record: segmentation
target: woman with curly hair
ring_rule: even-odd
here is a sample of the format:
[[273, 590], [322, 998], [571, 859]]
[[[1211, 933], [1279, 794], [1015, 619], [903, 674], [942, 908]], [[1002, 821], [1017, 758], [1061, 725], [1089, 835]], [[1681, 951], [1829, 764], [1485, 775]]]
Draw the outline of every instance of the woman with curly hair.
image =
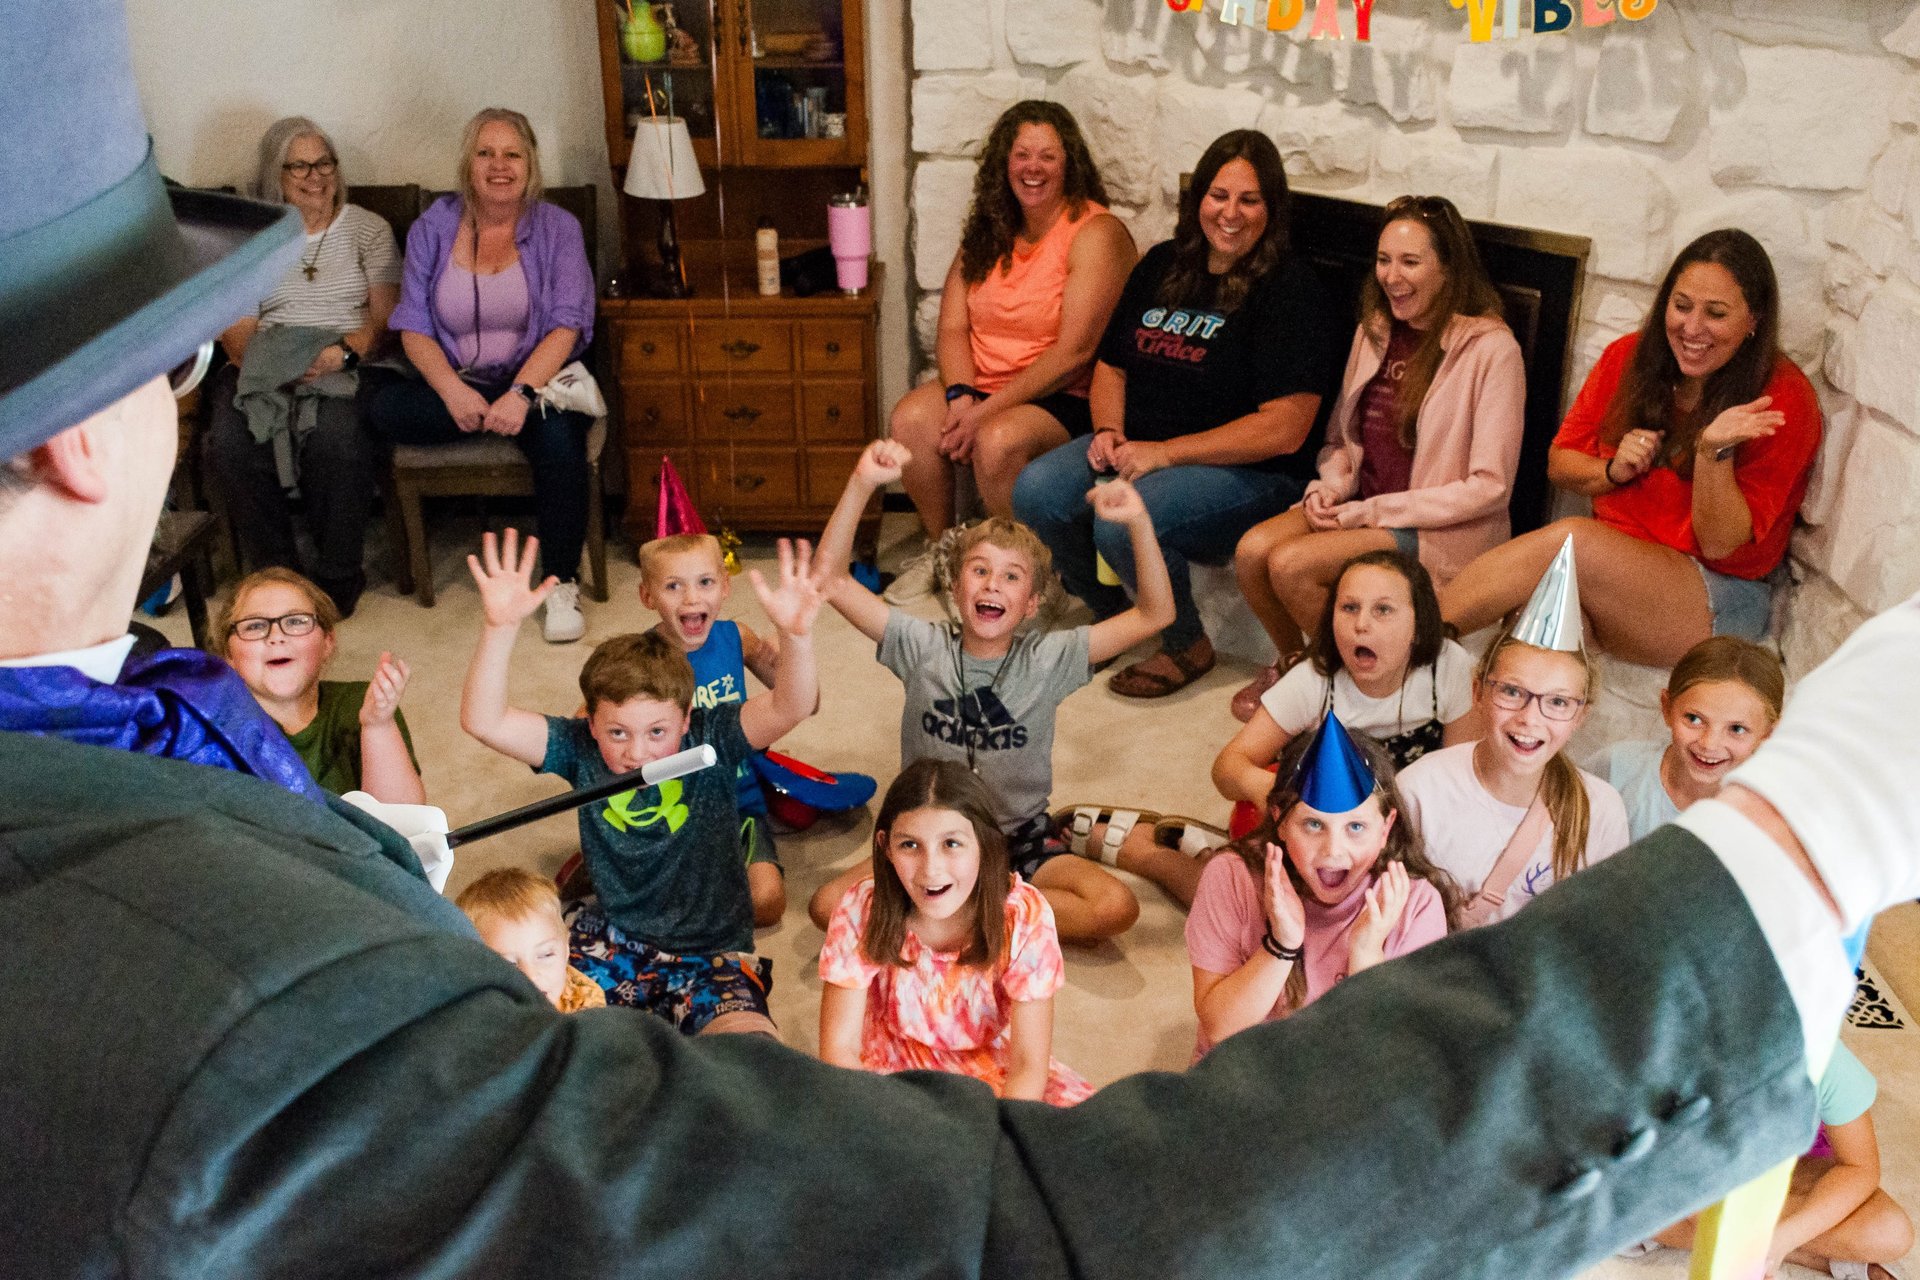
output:
[[[1189, 561], [1225, 562], [1246, 530], [1294, 505], [1313, 476], [1313, 434], [1323, 397], [1335, 378], [1339, 333], [1316, 274], [1289, 247], [1289, 194], [1281, 156], [1271, 139], [1254, 130], [1234, 130], [1215, 140], [1200, 158], [1181, 202], [1174, 237], [1150, 249], [1131, 273], [1099, 349], [1089, 397], [1094, 430], [1089, 439], [1062, 443], [1019, 475], [1014, 510], [1050, 547], [1064, 585], [1104, 619], [1124, 611], [1134, 578], [1131, 550], [1096, 524], [1086, 494], [1103, 476], [1115, 474], [1134, 483], [1151, 514], [1175, 593], [1176, 619], [1161, 635], [1161, 652], [1114, 675], [1108, 686], [1122, 696], [1149, 698], [1173, 693], [1211, 670], [1216, 659], [1189, 586]], [[1104, 582], [1096, 569], [1101, 559], [1114, 571]]]
[[1124, 224], [1106, 211], [1107, 193], [1074, 117], [1056, 102], [1018, 102], [1002, 114], [987, 137], [976, 175], [973, 199], [942, 295], [936, 349], [939, 378], [908, 393], [893, 409], [889, 431], [914, 457], [902, 477], [929, 539], [928, 552], [907, 567], [886, 594], [896, 604], [932, 592], [936, 545], [952, 521], [955, 465], [969, 466], [989, 514], [1010, 516], [1013, 483], [1026, 462], [1091, 430], [1087, 398], [1095, 349], [1136, 256]]

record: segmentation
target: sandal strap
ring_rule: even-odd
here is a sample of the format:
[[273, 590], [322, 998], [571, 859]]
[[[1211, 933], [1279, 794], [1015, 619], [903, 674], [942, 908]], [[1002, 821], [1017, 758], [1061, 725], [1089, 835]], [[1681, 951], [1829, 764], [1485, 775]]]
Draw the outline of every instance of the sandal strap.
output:
[[1117, 868], [1120, 848], [1127, 836], [1143, 816], [1136, 810], [1115, 810], [1109, 817], [1099, 853], [1099, 861], [1106, 865]]

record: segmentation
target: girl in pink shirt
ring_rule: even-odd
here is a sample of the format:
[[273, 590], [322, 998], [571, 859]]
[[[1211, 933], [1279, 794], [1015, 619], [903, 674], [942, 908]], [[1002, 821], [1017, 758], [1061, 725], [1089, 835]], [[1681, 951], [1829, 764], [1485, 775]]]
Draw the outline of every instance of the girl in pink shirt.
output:
[[1371, 738], [1351, 738], [1330, 713], [1317, 735], [1297, 737], [1282, 755], [1276, 784], [1268, 797], [1268, 822], [1211, 860], [1202, 875], [1186, 928], [1199, 1028], [1196, 1059], [1225, 1037], [1254, 1025], [1287, 1016], [1322, 995], [1342, 979], [1446, 935], [1462, 898], [1450, 878], [1430, 864], [1411, 825], [1400, 821], [1401, 804], [1391, 760]]

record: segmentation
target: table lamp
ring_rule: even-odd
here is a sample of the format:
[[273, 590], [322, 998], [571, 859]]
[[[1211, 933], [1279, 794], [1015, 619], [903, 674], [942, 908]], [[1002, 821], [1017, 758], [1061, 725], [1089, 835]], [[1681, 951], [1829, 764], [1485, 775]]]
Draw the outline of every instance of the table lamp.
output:
[[701, 196], [705, 188], [685, 119], [673, 116], [649, 116], [638, 121], [623, 186], [626, 195], [665, 202], [660, 224], [658, 248], [664, 274], [659, 296], [682, 298], [690, 295], [677, 240], [673, 201]]

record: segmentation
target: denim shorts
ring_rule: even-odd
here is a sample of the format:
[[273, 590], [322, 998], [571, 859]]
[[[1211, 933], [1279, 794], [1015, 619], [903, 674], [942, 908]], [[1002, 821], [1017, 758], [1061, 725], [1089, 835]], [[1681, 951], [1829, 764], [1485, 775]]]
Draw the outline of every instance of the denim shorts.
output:
[[1407, 528], [1393, 528], [1384, 530], [1392, 535], [1396, 550], [1414, 559], [1418, 560], [1419, 546], [1418, 530]]
[[1756, 641], [1765, 636], [1770, 621], [1773, 586], [1771, 577], [1757, 580], [1740, 578], [1717, 572], [1695, 560], [1704, 582], [1713, 619], [1712, 628], [1713, 635], [1729, 635]]

